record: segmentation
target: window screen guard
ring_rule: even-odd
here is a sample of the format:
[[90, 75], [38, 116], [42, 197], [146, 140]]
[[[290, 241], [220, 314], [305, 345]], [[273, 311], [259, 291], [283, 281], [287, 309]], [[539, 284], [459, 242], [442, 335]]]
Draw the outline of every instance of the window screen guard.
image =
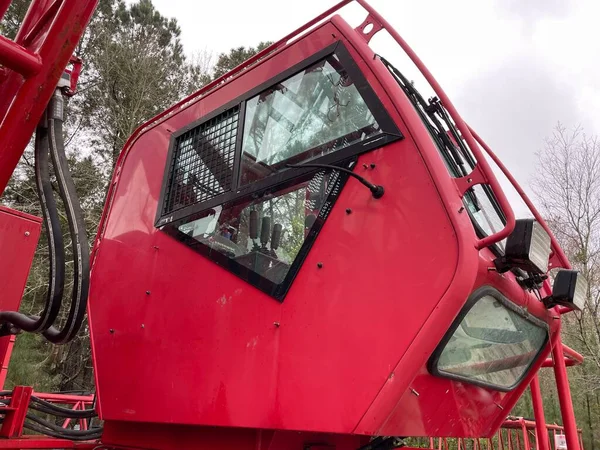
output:
[[[343, 44], [337, 42], [202, 118], [173, 133], [169, 148], [155, 225], [204, 256], [277, 299], [282, 301], [348, 177], [341, 172], [311, 168], [288, 168], [287, 165], [307, 162], [353, 168], [358, 155], [404, 138]], [[284, 214], [277, 209], [287, 204]]]
[[[276, 171], [270, 168], [268, 176], [261, 176], [249, 183], [242, 182], [240, 174], [242, 163], [244, 127], [249, 103], [256, 97], [269, 91], [273, 91], [287, 80], [322, 61], [337, 60], [355, 87], [378, 127], [379, 133], [365, 132], [365, 139], [345, 139], [347, 145], [343, 146], [334, 140], [328, 143], [330, 149], [321, 148], [318, 152], [313, 147], [310, 158], [302, 160], [295, 156], [293, 163], [309, 162], [324, 164], [335, 164], [362, 153], [378, 148], [403, 137], [393, 121], [353, 60], [343, 43], [337, 42], [287, 70], [206, 116], [173, 133], [171, 139], [155, 223], [156, 228], [178, 221], [196, 213], [245, 196], [249, 193], [261, 191], [316, 170], [314, 169], [285, 169], [282, 163], [290, 161], [280, 161]], [[336, 114], [335, 108], [323, 112], [331, 116]], [[200, 182], [202, 175], [209, 184], [203, 187]], [[222, 177], [214, 177], [207, 172], [214, 170]], [[210, 132], [207, 140], [203, 135], [205, 129]], [[344, 80], [332, 80], [341, 84]], [[186, 168], [193, 169], [186, 173]], [[348, 101], [342, 98], [340, 102]], [[252, 154], [247, 150], [246, 155]]]
[[434, 375], [454, 379], [500, 391], [510, 391], [520, 384], [542, 352], [548, 340], [548, 326], [545, 322], [521, 309], [493, 288], [484, 286], [473, 293], [428, 362], [428, 370]]

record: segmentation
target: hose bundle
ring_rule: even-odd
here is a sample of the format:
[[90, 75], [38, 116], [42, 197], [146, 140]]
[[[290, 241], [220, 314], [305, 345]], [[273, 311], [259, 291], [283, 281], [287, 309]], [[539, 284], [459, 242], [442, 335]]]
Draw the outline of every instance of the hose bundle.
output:
[[[49, 246], [50, 264], [48, 290], [44, 309], [40, 316], [31, 316], [16, 312], [8, 311], [0, 312], [1, 334], [14, 334], [21, 330], [29, 332], [42, 333], [46, 339], [55, 344], [64, 344], [72, 340], [77, 334], [84, 320], [89, 288], [89, 248], [82, 211], [72, 178], [70, 174], [65, 149], [63, 133], [64, 113], [64, 97], [61, 90], [57, 89], [47, 109], [45, 116], [37, 127], [35, 142], [35, 179]], [[61, 309], [64, 292], [65, 274], [65, 250], [59, 216], [50, 178], [49, 155], [51, 156], [61, 199], [64, 205], [72, 244], [74, 265], [72, 298], [67, 319], [61, 330], [53, 326]]]

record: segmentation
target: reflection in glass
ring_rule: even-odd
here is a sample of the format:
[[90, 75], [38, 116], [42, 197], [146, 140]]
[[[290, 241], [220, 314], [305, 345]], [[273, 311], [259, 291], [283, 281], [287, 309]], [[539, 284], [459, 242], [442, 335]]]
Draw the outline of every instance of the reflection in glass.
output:
[[284, 168], [286, 163], [297, 163], [335, 151], [380, 133], [379, 126], [354, 84], [336, 56], [332, 55], [282, 82], [264, 91], [246, 102], [243, 143], [241, 183], [246, 184], [262, 179], [275, 172]]
[[180, 226], [179, 230], [195, 239], [209, 248], [211, 252], [218, 252], [233, 261], [276, 284], [283, 282], [327, 199], [332, 188], [337, 182], [339, 177], [337, 173], [318, 172], [310, 179], [256, 200], [241, 202], [210, 210], [201, 218]]
[[507, 307], [497, 299], [491, 296], [484, 296], [469, 310], [443, 350], [438, 360], [438, 372], [456, 375], [503, 388], [511, 388], [519, 381], [533, 361], [545, 342], [547, 334], [546, 330], [529, 321]]

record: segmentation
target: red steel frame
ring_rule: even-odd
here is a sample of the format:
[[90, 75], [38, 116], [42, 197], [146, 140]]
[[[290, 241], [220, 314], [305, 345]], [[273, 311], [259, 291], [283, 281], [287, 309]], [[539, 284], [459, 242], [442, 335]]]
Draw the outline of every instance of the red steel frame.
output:
[[[96, 5], [96, 1], [60, 0], [34, 0], [15, 42], [0, 37], [0, 62], [5, 68], [0, 76], [2, 80], [0, 91], [0, 146], [0, 193], [4, 189], [60, 77]], [[478, 161], [476, 169], [467, 177], [456, 182], [459, 193], [472, 184], [485, 183], [490, 185], [506, 215], [507, 223], [501, 231], [478, 241], [475, 246], [480, 249], [503, 239], [514, 229], [515, 218], [511, 208], [479, 146], [486, 152], [504, 173], [538, 220], [551, 235], [554, 267], [570, 267], [568, 260], [544, 220], [518, 184], [483, 140], [466, 124], [433, 76], [414, 52], [390, 24], [364, 0], [356, 0], [369, 14], [362, 27], [370, 23], [376, 25], [365, 39], [369, 40], [378, 31], [385, 29], [412, 60], [430, 84], [451, 116]], [[566, 367], [582, 361], [580, 355], [562, 345], [559, 336], [553, 343], [553, 359], [544, 361], [544, 365], [554, 367], [569, 450], [578, 450], [580, 443], [574, 417], [566, 371]], [[351, 2], [344, 0], [313, 20], [253, 57], [191, 97], [160, 114], [152, 121], [153, 125], [167, 117], [185, 104], [205, 94], [220, 84], [226, 77], [239, 76], [245, 69], [269, 53], [280, 50], [303, 33]], [[15, 391], [14, 403], [10, 405], [12, 418], [3, 424], [1, 435], [9, 436], [18, 435], [22, 406], [26, 404], [31, 391], [21, 387]], [[534, 376], [531, 384], [540, 448], [551, 448], [541, 432], [545, 426], [538, 381]], [[54, 439], [24, 439], [18, 443], [19, 448], [54, 448], [59, 444]], [[9, 0], [1, 0], [0, 5], [0, 18], [4, 15], [10, 4]], [[74, 401], [74, 407], [82, 407], [87, 400], [63, 398], [65, 402]], [[130, 139], [127, 147], [145, 130], [141, 127]], [[518, 425], [529, 429], [533, 426], [530, 422], [521, 420]], [[60, 443], [66, 448], [75, 444]], [[16, 442], [12, 442], [9, 448], [15, 448]], [[0, 448], [6, 448], [0, 439]], [[558, 313], [568, 312], [559, 308]], [[26, 77], [23, 82], [19, 75]]]
[[[532, 448], [553, 450], [555, 446], [550, 444], [549, 435], [550, 431], [553, 436], [564, 433], [566, 429], [562, 426], [551, 424], [539, 424], [539, 422], [529, 420], [519, 417], [515, 417], [506, 419], [494, 437], [477, 439], [478, 438], [457, 438], [454, 443], [452, 438], [429, 438], [428, 448], [432, 450], [448, 450], [454, 444], [458, 450], [465, 450], [469, 449], [478, 450], [531, 450]], [[577, 429], [578, 441], [582, 448], [582, 431]], [[534, 434], [534, 446], [532, 446], [531, 435]], [[405, 447], [409, 449], [414, 447]]]
[[[4, 66], [0, 72], [0, 193], [3, 192], [53, 93], [61, 76], [71, 57], [97, 4], [97, 0], [33, 0], [14, 42], [0, 35], [0, 65]], [[11, 0], [1, 0], [0, 7], [2, 17], [10, 5]]]
[[[16, 386], [8, 398], [0, 397], [0, 402], [4, 403], [9, 402], [8, 406], [0, 406], [0, 412], [5, 416], [0, 429], [0, 437], [5, 438], [0, 440], [0, 449], [53, 448], [74, 448], [91, 449], [97, 447], [98, 442], [74, 442], [69, 440], [27, 435], [23, 435], [25, 417], [28, 411], [30, 399], [34, 393], [32, 387]], [[75, 410], [85, 410], [92, 406], [94, 399], [92, 395], [80, 395], [58, 394], [35, 393], [38, 398], [64, 406], [68, 406]], [[77, 419], [81, 430], [86, 430], [88, 425], [87, 419]], [[72, 420], [67, 418], [62, 424], [62, 428], [67, 428]]]

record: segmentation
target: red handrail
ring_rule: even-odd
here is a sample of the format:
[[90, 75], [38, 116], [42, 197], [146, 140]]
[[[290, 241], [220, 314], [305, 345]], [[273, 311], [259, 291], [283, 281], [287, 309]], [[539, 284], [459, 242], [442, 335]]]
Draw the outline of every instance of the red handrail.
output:
[[494, 162], [509, 181], [520, 196], [533, 215], [536, 220], [544, 229], [550, 237], [551, 241], [552, 250], [559, 260], [564, 268], [570, 269], [571, 266], [566, 256], [548, 225], [534, 205], [533, 203], [516, 180], [497, 156], [483, 140], [471, 127], [467, 125], [471, 133], [477, 142]]
[[42, 66], [41, 58], [36, 54], [15, 43], [15, 42], [0, 35], [0, 64], [23, 75], [23, 76], [28, 77], [37, 74]]
[[479, 170], [494, 193], [500, 206], [504, 212], [506, 219], [506, 223], [503, 229], [477, 241], [476, 246], [478, 249], [486, 247], [505, 239], [513, 231], [515, 224], [515, 218], [514, 213], [493, 172], [476, 143], [474, 138], [467, 125], [435, 78], [412, 49], [393, 27], [375, 10], [364, 0], [356, 0], [369, 14], [381, 24], [400, 46], [416, 66], [433, 89], [436, 94], [454, 122], [477, 160], [477, 166], [475, 170]]

